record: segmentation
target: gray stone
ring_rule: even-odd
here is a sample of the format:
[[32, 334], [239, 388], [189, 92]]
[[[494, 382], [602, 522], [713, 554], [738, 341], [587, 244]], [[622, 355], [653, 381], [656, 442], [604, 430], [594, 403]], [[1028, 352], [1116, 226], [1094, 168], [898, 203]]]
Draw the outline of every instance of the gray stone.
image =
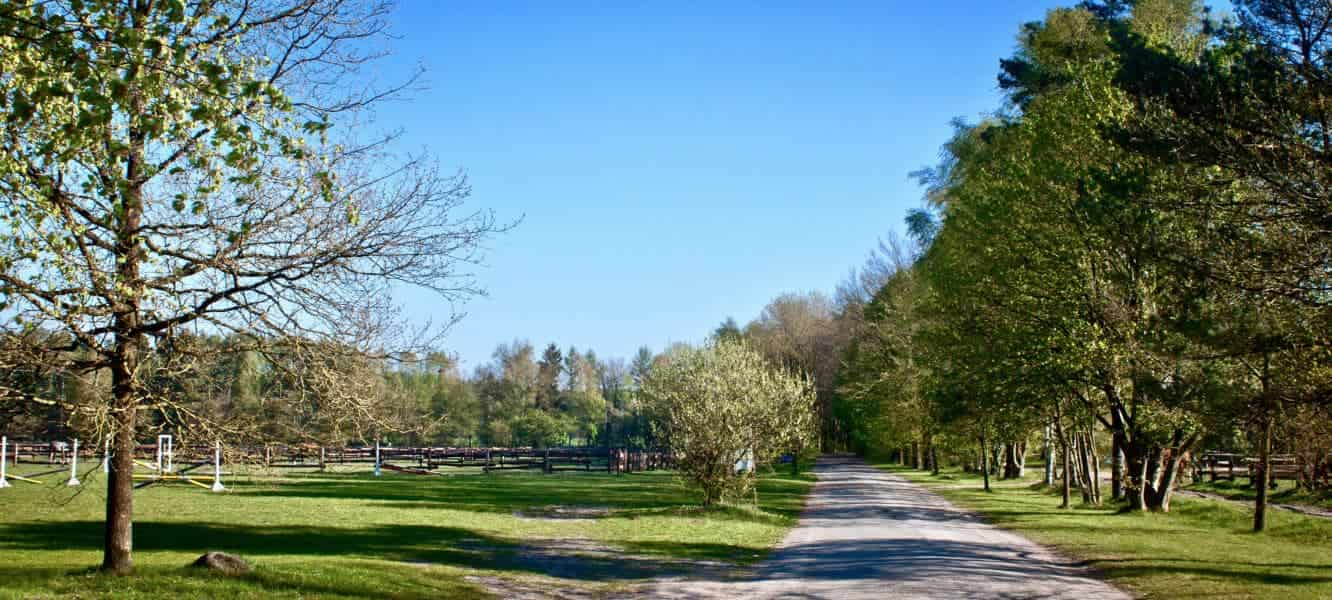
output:
[[243, 559], [238, 556], [221, 552], [208, 552], [197, 559], [191, 566], [231, 576], [248, 574], [251, 570], [251, 566]]

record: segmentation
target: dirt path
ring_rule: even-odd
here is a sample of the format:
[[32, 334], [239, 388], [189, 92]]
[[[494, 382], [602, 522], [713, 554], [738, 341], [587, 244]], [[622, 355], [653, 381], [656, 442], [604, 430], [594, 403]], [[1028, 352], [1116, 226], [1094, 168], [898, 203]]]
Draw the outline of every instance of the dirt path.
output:
[[[1270, 503], [1270, 508], [1294, 512], [1308, 516], [1320, 518], [1332, 518], [1332, 510], [1307, 505], [1280, 503]], [[1174, 492], [1189, 497], [1201, 498], [1228, 503], [1254, 510], [1254, 502], [1250, 500], [1236, 500], [1217, 493], [1181, 489]]]
[[918, 598], [1127, 600], [1131, 596], [1089, 576], [1084, 569], [1019, 536], [988, 525], [971, 514], [955, 508], [940, 497], [897, 476], [880, 471], [855, 458], [821, 459], [817, 466], [818, 482], [799, 523], [750, 580], [725, 582], [684, 579], [661, 579], [635, 597], [670, 599], [747, 598], [852, 600], [856, 599]]

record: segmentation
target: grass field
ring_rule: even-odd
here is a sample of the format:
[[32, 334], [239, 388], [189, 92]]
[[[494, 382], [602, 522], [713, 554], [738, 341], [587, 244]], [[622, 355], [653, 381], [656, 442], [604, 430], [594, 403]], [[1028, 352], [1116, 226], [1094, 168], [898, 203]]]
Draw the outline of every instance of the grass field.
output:
[[1321, 599], [1332, 598], [1332, 520], [1313, 518], [1282, 511], [1271, 512], [1268, 531], [1259, 535], [1250, 531], [1252, 511], [1224, 502], [1176, 497], [1170, 514], [1119, 513], [1118, 506], [1061, 510], [1056, 492], [1026, 483], [1004, 482], [991, 493], [982, 492], [979, 477], [957, 472], [945, 472], [937, 475], [882, 465], [934, 490], [958, 505], [979, 512], [996, 524], [1089, 562], [1109, 580], [1152, 599], [1190, 598]]
[[[795, 522], [813, 477], [767, 476], [761, 482], [758, 507], [699, 510], [696, 497], [666, 472], [611, 475], [600, 473], [515, 473], [429, 477], [389, 473], [377, 479], [369, 473], [292, 473], [227, 481], [230, 491], [216, 494], [183, 483], [159, 484], [135, 492], [135, 576], [105, 576], [89, 569], [100, 562], [104, 485], [100, 471], [93, 468], [80, 489], [59, 486], [66, 476], [52, 475], [43, 486], [20, 483], [0, 491], [0, 597], [98, 596], [133, 597], [473, 598], [487, 595], [470, 575], [606, 590], [618, 589], [629, 582], [706, 561], [743, 565], [759, 560]], [[208, 575], [183, 567], [208, 549], [238, 553], [256, 566], [253, 575], [235, 578]], [[19, 474], [36, 469], [22, 464]]]

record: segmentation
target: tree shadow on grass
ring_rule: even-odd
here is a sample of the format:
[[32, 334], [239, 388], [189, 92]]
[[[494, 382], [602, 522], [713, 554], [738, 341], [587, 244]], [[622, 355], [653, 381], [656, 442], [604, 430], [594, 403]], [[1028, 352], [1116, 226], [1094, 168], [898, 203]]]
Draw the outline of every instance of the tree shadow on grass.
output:
[[[445, 565], [476, 569], [506, 571], [592, 581], [607, 581], [641, 579], [672, 571], [686, 572], [692, 568], [688, 561], [624, 554], [621, 549], [556, 541], [529, 540], [521, 543], [457, 527], [386, 524], [357, 527], [292, 526], [250, 526], [209, 523], [146, 522], [135, 523], [135, 547], [140, 552], [166, 551], [192, 553], [221, 550], [251, 557], [290, 555], [365, 558], [419, 565]], [[0, 550], [94, 550], [102, 547], [102, 523], [94, 521], [72, 521], [57, 523], [21, 523], [0, 527]], [[692, 553], [702, 555], [723, 551], [709, 545]], [[734, 547], [724, 550], [732, 556], [748, 549]]]

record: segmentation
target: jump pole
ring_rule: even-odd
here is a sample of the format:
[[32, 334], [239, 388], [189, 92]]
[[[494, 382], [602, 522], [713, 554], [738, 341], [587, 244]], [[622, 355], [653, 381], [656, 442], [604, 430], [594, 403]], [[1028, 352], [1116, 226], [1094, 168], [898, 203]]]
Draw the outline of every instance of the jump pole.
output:
[[66, 484], [68, 486], [79, 486], [80, 482], [77, 477], [77, 462], [79, 446], [79, 441], [76, 437], [73, 441], [73, 446], [70, 463], [70, 477]]
[[109, 474], [110, 445], [110, 435], [106, 435], [104, 442], [104, 454], [102, 464], [102, 469], [104, 474]]
[[376, 439], [375, 447], [374, 466], [374, 477], [381, 477], [381, 464], [380, 441]]
[[214, 492], [220, 492], [225, 490], [221, 480], [220, 461], [221, 454], [220, 451], [220, 442], [215, 442], [214, 480], [211, 489]]
[[0, 436], [0, 488], [6, 488], [12, 486], [7, 480], [7, 436]]

